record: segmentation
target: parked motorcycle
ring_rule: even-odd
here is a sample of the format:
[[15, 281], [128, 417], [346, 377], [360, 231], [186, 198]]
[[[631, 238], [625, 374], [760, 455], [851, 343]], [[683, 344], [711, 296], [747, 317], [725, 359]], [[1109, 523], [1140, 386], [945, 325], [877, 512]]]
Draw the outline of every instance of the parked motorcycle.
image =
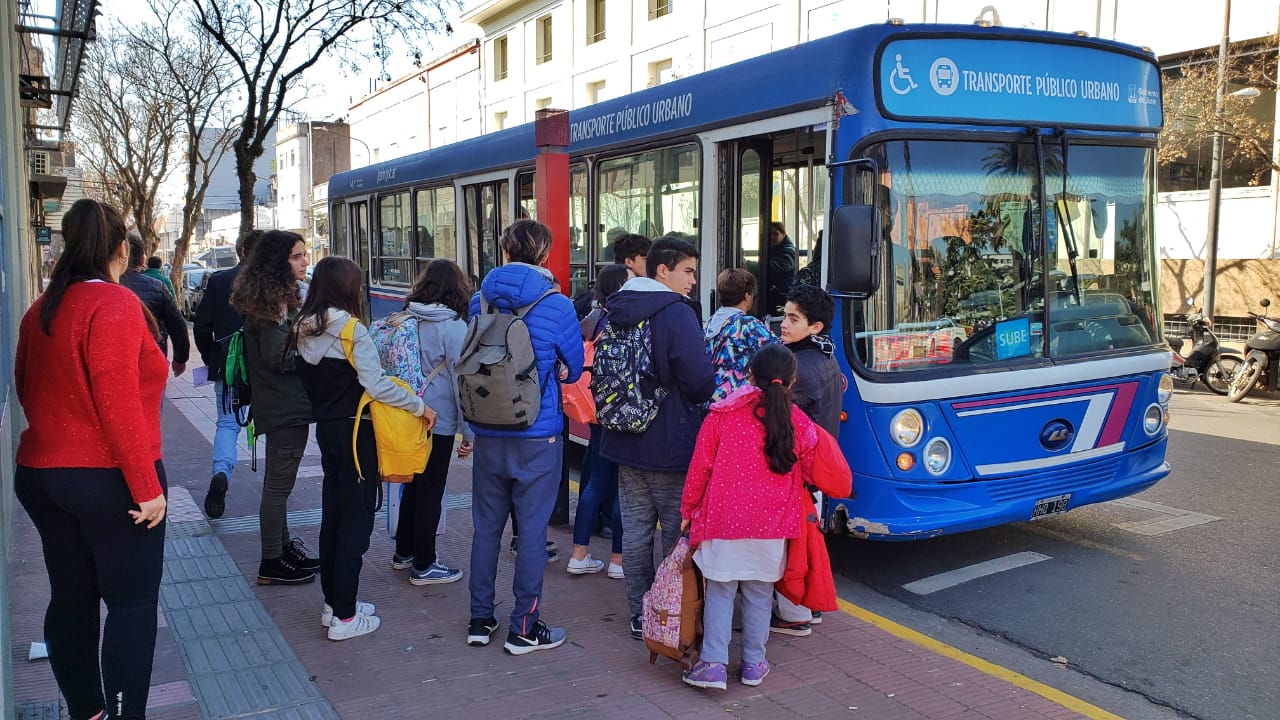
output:
[[1211, 391], [1220, 395], [1227, 394], [1231, 380], [1243, 361], [1239, 356], [1229, 353], [1220, 353], [1220, 340], [1212, 330], [1210, 322], [1201, 312], [1192, 311], [1186, 315], [1188, 329], [1186, 338], [1191, 340], [1191, 351], [1185, 356], [1181, 354], [1184, 342], [1182, 337], [1169, 338], [1168, 342], [1173, 352], [1170, 374], [1175, 383], [1190, 388], [1198, 381]]
[[1238, 402], [1257, 386], [1265, 383], [1265, 387], [1274, 392], [1277, 388], [1277, 368], [1280, 364], [1280, 320], [1267, 317], [1265, 309], [1270, 305], [1269, 299], [1263, 298], [1259, 303], [1264, 309], [1263, 314], [1249, 313], [1255, 320], [1263, 325], [1264, 329], [1252, 336], [1246, 341], [1244, 362], [1232, 377], [1227, 395], [1230, 402]]

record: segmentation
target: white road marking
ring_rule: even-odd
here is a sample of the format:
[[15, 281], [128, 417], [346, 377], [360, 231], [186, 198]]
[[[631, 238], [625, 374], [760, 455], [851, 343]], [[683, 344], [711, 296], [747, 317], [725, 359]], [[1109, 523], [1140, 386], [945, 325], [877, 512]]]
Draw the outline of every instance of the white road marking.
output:
[[1121, 498], [1108, 503], [1125, 507], [1149, 511], [1157, 513], [1157, 517], [1148, 520], [1119, 523], [1115, 523], [1116, 527], [1139, 534], [1150, 536], [1158, 536], [1178, 530], [1206, 524], [1222, 519], [1222, 518], [1134, 498]]
[[989, 560], [935, 575], [905, 584], [903, 588], [917, 595], [926, 595], [964, 583], [975, 579], [1051, 559], [1048, 555], [1027, 551]]

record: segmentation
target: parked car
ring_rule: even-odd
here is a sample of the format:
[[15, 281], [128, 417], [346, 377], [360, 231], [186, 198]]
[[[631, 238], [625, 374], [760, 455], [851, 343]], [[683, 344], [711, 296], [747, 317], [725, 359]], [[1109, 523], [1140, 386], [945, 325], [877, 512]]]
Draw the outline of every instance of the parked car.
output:
[[200, 267], [184, 266], [183, 286], [179, 300], [179, 308], [184, 317], [190, 320], [194, 319], [194, 315], [202, 297], [208, 278], [213, 271]]

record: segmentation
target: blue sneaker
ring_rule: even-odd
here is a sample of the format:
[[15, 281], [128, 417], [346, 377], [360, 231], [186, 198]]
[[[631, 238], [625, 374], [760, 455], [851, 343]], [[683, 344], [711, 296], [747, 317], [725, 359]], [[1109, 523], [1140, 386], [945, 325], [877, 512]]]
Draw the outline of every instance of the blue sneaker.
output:
[[450, 568], [437, 561], [424, 570], [412, 569], [409, 576], [409, 582], [416, 586], [451, 583], [460, 579], [464, 575], [461, 569]]

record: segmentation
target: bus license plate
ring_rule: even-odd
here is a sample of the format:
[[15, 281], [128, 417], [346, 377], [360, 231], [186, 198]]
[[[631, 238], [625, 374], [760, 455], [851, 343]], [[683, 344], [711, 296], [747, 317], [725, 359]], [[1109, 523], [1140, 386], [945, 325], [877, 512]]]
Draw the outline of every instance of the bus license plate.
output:
[[1035, 519], [1054, 514], [1065, 512], [1068, 508], [1071, 494], [1069, 493], [1041, 499], [1036, 502], [1030, 519]]

